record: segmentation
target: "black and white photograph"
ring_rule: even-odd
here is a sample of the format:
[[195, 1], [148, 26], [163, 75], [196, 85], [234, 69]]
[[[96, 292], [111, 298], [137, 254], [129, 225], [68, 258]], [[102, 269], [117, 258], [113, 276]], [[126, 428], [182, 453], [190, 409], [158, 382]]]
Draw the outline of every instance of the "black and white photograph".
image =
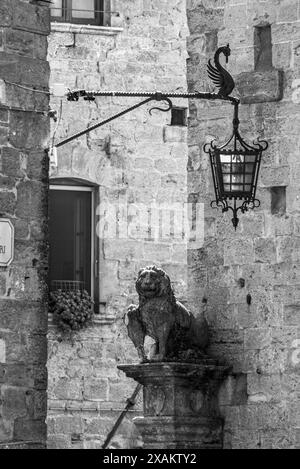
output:
[[300, 449], [300, 0], [0, 0], [0, 450], [92, 450], [98, 464], [119, 464], [132, 467], [144, 464], [202, 464], [205, 450], [263, 450]]

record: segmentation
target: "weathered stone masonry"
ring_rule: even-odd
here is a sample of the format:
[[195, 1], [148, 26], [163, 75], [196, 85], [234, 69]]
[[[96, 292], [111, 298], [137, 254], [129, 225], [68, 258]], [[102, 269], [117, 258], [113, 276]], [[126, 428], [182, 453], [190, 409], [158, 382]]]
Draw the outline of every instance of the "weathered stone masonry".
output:
[[[56, 448], [99, 448], [125, 405], [135, 386], [134, 381], [127, 378], [117, 368], [117, 364], [137, 361], [137, 355], [128, 338], [122, 318], [129, 304], [136, 302], [134, 280], [140, 267], [155, 263], [163, 267], [174, 281], [174, 287], [179, 298], [185, 301], [186, 279], [186, 242], [171, 237], [156, 241], [148, 241], [147, 226], [143, 226], [144, 234], [140, 239], [100, 239], [100, 299], [99, 312], [92, 327], [79, 334], [74, 343], [58, 342], [59, 336], [53, 324], [49, 329], [48, 446]], [[49, 59], [51, 71], [51, 84], [62, 83], [68, 88], [134, 91], [138, 90], [185, 91], [187, 87], [186, 80], [186, 13], [184, 0], [162, 1], [111, 1], [112, 16], [110, 28], [93, 27], [87, 28], [52, 23], [49, 41]], [[58, 149], [58, 167], [51, 172], [51, 177], [78, 178], [97, 185], [101, 202], [113, 203], [120, 197], [131, 203], [182, 203], [186, 201], [186, 164], [187, 160], [186, 127], [170, 127], [170, 113], [153, 112], [152, 116], [148, 115], [149, 105], [129, 114]], [[86, 102], [70, 103], [63, 99], [62, 118], [55, 137], [57, 141], [138, 102], [140, 98], [98, 98], [94, 104]], [[140, 401], [128, 420], [124, 422], [112, 443], [114, 447], [138, 446], [141, 442], [131, 422], [131, 417], [139, 413], [142, 405]], [[59, 111], [61, 99], [52, 97], [51, 107]], [[175, 100], [174, 105], [187, 107], [187, 101]]]
[[[47, 115], [49, 98], [48, 91], [49, 67], [46, 60], [47, 46], [47, 36], [49, 32], [49, 15], [48, 6], [40, 6], [17, 0], [2, 0], [0, 6], [0, 207], [0, 215], [9, 218], [15, 227], [15, 259], [9, 268], [0, 268], [0, 447], [35, 448], [45, 446], [46, 434], [46, 397], [47, 377], [46, 366], [47, 344], [46, 339], [47, 317], [45, 277], [47, 272], [47, 188], [48, 166], [45, 151], [49, 132]], [[22, 88], [16, 85], [39, 89], [44, 92], [38, 93]]]
[[296, 448], [299, 444], [299, 319], [300, 297], [299, 172], [300, 168], [299, 151], [300, 110], [298, 98], [300, 30], [299, 2], [294, 0], [270, 1], [188, 0], [189, 45], [188, 78], [190, 91], [205, 89], [207, 85], [206, 64], [216, 48], [229, 42], [232, 50], [229, 66], [236, 80], [243, 104], [240, 112], [242, 136], [250, 140], [261, 135], [269, 141], [270, 147], [263, 159], [257, 197], [261, 200], [261, 207], [252, 213], [241, 215], [240, 225], [235, 233], [232, 227], [230, 214], [223, 214], [210, 208], [210, 201], [214, 200], [213, 188], [208, 159], [202, 149], [203, 143], [216, 136], [224, 143], [231, 133], [232, 106], [204, 102], [190, 103], [188, 189], [191, 199], [205, 203], [205, 244], [203, 249], [188, 251], [189, 273], [188, 281], [190, 301], [197, 305], [202, 304], [212, 331], [210, 353], [217, 357], [224, 358], [233, 365], [233, 374], [220, 395], [225, 420], [224, 448]]
[[[101, 240], [101, 304], [94, 326], [80, 334], [74, 344], [60, 343], [56, 329], [51, 324], [49, 338], [49, 412], [48, 423], [49, 447], [74, 448], [99, 448], [135, 385], [117, 371], [117, 363], [135, 361], [137, 357], [128, 339], [121, 318], [128, 304], [136, 301], [133, 280], [140, 266], [157, 261], [170, 275], [178, 297], [192, 306], [195, 313], [202, 307], [211, 326], [211, 354], [233, 364], [233, 373], [219, 396], [224, 419], [224, 448], [293, 448], [299, 446], [299, 219], [299, 70], [299, 0], [266, 1], [188, 0], [189, 41], [188, 80], [190, 91], [207, 88], [206, 63], [218, 46], [230, 42], [233, 54], [229, 63], [244, 103], [241, 107], [241, 132], [250, 139], [260, 134], [270, 142], [270, 148], [264, 157], [258, 191], [261, 208], [242, 217], [236, 234], [228, 215], [209, 209], [214, 196], [207, 156], [202, 151], [202, 143], [217, 135], [223, 142], [231, 130], [231, 105], [202, 102], [190, 103], [188, 182], [190, 200], [205, 202], [205, 245], [203, 249], [188, 251], [189, 272], [188, 279], [189, 291], [186, 296], [186, 246], [171, 239], [158, 243], [132, 240], [112, 242]], [[48, 95], [20, 88], [9, 82], [48, 91], [49, 68], [46, 59], [49, 18], [48, 7], [19, 0], [2, 0], [0, 7], [0, 214], [11, 219], [16, 229], [15, 260], [9, 268], [0, 270], [0, 442], [9, 447], [41, 447], [45, 441], [46, 394], [47, 376], [45, 367], [47, 318], [45, 277], [47, 261], [47, 161], [44, 150], [48, 143]], [[186, 15], [184, 1], [134, 1], [112, 1], [112, 10], [120, 14], [113, 16], [112, 29], [83, 28], [80, 33], [54, 26], [48, 47], [53, 83], [60, 82], [71, 88], [186, 90]], [[58, 169], [51, 174], [56, 177], [78, 177], [98, 185], [101, 200], [112, 200], [123, 193], [134, 203], [154, 200], [185, 201], [186, 130], [169, 126], [169, 116], [158, 113], [150, 117], [144, 108], [121, 120], [61, 149], [58, 155]], [[100, 99], [95, 104], [63, 102], [62, 121], [55, 138], [61, 138], [131, 104], [132, 100]], [[141, 443], [128, 418], [123, 425], [113, 443], [115, 447], [137, 446]], [[53, 97], [52, 107], [59, 109], [60, 101]]]

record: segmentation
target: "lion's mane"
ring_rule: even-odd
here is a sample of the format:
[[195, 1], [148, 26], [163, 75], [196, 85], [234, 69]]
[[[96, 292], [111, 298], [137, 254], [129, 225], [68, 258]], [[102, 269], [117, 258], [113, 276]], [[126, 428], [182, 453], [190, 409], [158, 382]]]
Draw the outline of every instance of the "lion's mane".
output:
[[155, 266], [148, 266], [140, 270], [136, 282], [136, 289], [139, 296], [139, 302], [141, 307], [149, 298], [147, 295], [147, 293], [143, 287], [143, 279], [145, 275], [149, 275], [153, 278], [153, 282], [156, 288], [153, 291], [153, 297], [167, 297], [171, 303], [175, 305], [176, 300], [171, 284], [170, 279], [166, 273], [161, 269]]

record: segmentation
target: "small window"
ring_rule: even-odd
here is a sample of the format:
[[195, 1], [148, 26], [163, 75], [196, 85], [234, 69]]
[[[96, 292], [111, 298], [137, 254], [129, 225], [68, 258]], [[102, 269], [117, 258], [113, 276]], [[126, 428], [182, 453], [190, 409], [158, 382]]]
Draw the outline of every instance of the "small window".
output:
[[254, 32], [254, 42], [255, 64], [255, 71], [264, 71], [269, 70], [273, 68], [272, 60], [272, 34], [271, 25], [267, 25], [263, 26], [255, 27]]
[[49, 214], [50, 248], [50, 270], [49, 275], [50, 285], [50, 290], [85, 290], [96, 300], [95, 289], [94, 267], [95, 263], [94, 216], [94, 188], [85, 186], [75, 186], [51, 185], [49, 195]]
[[53, 5], [51, 7], [51, 17], [52, 21], [86, 24], [94, 25], [109, 26], [110, 22], [110, 1], [106, 0], [52, 0]]
[[186, 116], [187, 112], [186, 108], [173, 107], [171, 113], [171, 125], [174, 126], [185, 126], [187, 125], [186, 120]]
[[280, 186], [276, 187], [272, 187], [270, 190], [271, 194], [271, 213], [275, 215], [284, 215], [286, 212], [286, 187], [284, 186]]

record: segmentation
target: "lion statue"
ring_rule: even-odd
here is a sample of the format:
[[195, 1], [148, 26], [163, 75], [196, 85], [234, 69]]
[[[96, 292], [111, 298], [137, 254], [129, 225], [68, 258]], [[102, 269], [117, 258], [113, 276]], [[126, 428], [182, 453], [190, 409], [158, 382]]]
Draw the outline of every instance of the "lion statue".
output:
[[[154, 266], [149, 266], [139, 271], [136, 283], [136, 289], [139, 296], [139, 306], [131, 305], [128, 309], [126, 317], [126, 323], [129, 336], [137, 350], [140, 358], [142, 362], [150, 361], [183, 360], [191, 359], [196, 360], [205, 356], [205, 349], [208, 343], [208, 329], [206, 319], [196, 319], [181, 303], [176, 300], [168, 275], [161, 269]], [[145, 351], [144, 344], [145, 336], [149, 336], [155, 341], [155, 345], [152, 357], [148, 359]]]

